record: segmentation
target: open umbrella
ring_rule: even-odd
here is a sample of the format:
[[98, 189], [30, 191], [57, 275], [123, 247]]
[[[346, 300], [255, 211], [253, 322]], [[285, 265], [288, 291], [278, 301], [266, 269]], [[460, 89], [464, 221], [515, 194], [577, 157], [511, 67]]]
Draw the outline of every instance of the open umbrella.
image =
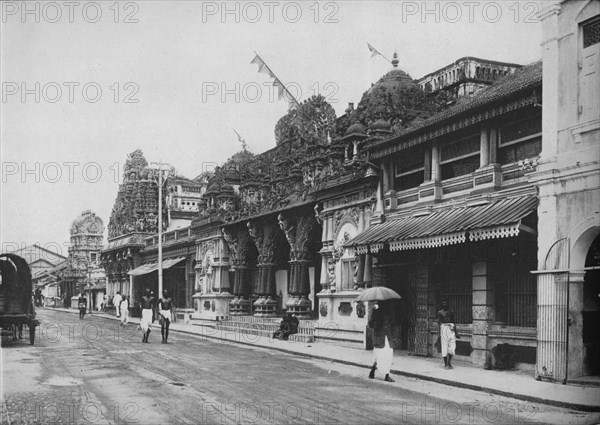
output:
[[381, 301], [393, 299], [401, 299], [401, 297], [398, 293], [391, 289], [386, 287], [380, 286], [375, 286], [377, 287], [372, 287], [365, 290], [357, 297], [356, 301]]

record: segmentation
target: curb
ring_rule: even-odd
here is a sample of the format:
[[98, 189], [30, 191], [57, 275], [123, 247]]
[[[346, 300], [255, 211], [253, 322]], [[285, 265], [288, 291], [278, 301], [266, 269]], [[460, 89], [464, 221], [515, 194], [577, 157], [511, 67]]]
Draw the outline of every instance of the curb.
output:
[[[460, 382], [392, 369], [390, 372], [396, 375], [404, 376], [437, 383], [449, 386], [483, 392], [540, 404], [563, 408], [567, 408], [587, 412], [600, 412], [600, 405], [595, 406], [591, 405], [574, 403], [548, 399], [505, 391], [477, 385]], [[186, 330], [170, 328], [170, 331], [205, 338], [248, 346], [276, 351], [301, 357], [335, 362], [341, 364], [369, 369], [372, 366], [350, 361], [333, 358], [315, 354], [306, 353], [302, 353], [289, 349], [255, 344], [248, 342], [239, 341], [207, 335], [199, 334]], [[115, 317], [103, 315], [95, 315], [106, 320], [118, 320]], [[48, 308], [49, 310], [70, 313], [78, 313], [76, 310], [72, 312], [71, 311], [59, 310]]]

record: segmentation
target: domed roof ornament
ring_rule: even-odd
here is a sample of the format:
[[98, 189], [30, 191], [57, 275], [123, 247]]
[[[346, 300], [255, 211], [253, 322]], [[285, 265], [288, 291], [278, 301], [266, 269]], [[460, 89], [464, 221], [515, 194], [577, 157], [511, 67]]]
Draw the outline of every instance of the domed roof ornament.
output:
[[398, 56], [397, 52], [394, 52], [392, 61], [391, 62], [392, 66], [395, 68], [397, 68], [399, 63]]

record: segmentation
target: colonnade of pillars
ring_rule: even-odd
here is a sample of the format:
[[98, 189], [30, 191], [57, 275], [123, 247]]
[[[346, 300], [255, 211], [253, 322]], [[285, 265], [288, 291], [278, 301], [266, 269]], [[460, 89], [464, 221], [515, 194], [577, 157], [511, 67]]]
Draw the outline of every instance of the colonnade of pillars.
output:
[[[277, 301], [275, 271], [277, 265], [270, 263], [257, 265], [257, 277], [252, 288], [254, 270], [247, 266], [236, 266], [234, 273], [233, 298], [230, 303], [230, 315], [246, 315], [251, 313], [250, 297], [258, 297], [252, 305], [255, 316], [266, 317], [277, 315]], [[310, 291], [309, 260], [291, 260], [288, 283], [288, 299], [285, 306], [288, 312], [301, 317], [309, 315], [311, 310], [312, 304], [308, 298]]]

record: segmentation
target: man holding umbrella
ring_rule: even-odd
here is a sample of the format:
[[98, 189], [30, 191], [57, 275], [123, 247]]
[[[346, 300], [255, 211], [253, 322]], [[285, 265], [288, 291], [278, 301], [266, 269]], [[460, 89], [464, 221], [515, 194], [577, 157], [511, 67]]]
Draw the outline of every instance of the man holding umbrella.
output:
[[357, 298], [357, 301], [376, 301], [369, 321], [369, 325], [373, 330], [374, 362], [368, 377], [373, 380], [375, 375], [375, 370], [380, 370], [385, 376], [384, 380], [388, 382], [394, 382], [390, 375], [393, 353], [391, 346], [393, 325], [395, 321], [395, 312], [392, 300], [401, 298], [400, 295], [391, 289], [379, 286], [367, 289]]

